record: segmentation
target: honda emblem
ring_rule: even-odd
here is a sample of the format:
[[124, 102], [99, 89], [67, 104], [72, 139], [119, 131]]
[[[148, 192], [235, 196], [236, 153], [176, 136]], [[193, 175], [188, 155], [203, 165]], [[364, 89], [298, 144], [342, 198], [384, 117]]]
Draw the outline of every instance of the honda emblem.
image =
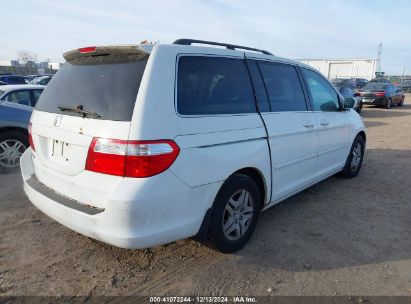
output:
[[61, 125], [62, 117], [61, 115], [57, 115], [54, 120], [53, 125], [55, 127], [59, 127]]

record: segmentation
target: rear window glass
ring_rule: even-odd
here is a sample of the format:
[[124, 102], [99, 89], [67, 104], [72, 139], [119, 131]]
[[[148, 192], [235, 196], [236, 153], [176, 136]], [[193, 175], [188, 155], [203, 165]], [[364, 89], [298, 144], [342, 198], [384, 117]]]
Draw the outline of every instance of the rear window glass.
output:
[[363, 90], [382, 90], [387, 89], [388, 86], [386, 84], [376, 83], [370, 83], [366, 84], [363, 88]]
[[178, 65], [177, 104], [177, 109], [180, 114], [189, 115], [226, 114], [249, 113], [256, 112], [253, 90], [247, 68], [244, 60], [231, 58], [222, 58], [195, 56], [185, 56], [180, 58]]
[[36, 110], [67, 115], [78, 116], [82, 114], [66, 111], [62, 112], [58, 107], [60, 106], [76, 108], [81, 105], [83, 110], [93, 112], [99, 115], [100, 119], [122, 121], [130, 121], [131, 119], [137, 95], [142, 77], [147, 63], [147, 59], [126, 63], [87, 65], [77, 65], [66, 62], [59, 71], [52, 79], [41, 95], [36, 105]]

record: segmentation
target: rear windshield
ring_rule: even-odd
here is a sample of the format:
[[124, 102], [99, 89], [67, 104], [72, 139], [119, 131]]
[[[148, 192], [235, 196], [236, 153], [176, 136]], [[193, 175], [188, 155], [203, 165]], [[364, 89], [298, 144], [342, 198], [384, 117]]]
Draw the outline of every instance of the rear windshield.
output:
[[363, 88], [363, 90], [382, 90], [387, 89], [387, 85], [386, 84], [376, 83], [370, 83], [366, 84]]
[[96, 113], [104, 120], [130, 121], [131, 119], [137, 95], [148, 58], [133, 62], [109, 64], [79, 65], [66, 62], [59, 71], [52, 79], [37, 102], [35, 109], [41, 111], [76, 116], [82, 115], [77, 113], [68, 111], [62, 111], [57, 107], [74, 108], [81, 106], [83, 110]]

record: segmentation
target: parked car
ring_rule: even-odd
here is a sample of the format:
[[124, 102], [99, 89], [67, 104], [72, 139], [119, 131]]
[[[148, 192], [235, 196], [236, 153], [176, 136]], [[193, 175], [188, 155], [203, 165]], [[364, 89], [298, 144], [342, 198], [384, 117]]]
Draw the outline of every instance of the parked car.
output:
[[379, 106], [383, 106], [388, 109], [393, 105], [403, 106], [405, 98], [403, 93], [401, 89], [390, 84], [370, 82], [365, 86], [357, 92], [361, 95], [363, 104], [367, 104]]
[[411, 91], [411, 80], [404, 80], [401, 85], [402, 90], [405, 92], [410, 93]]
[[376, 83], [380, 83], [391, 84], [390, 80], [387, 78], [382, 77], [378, 77], [373, 79], [369, 82]]
[[337, 87], [348, 87], [352, 89], [354, 89], [356, 85], [354, 80], [352, 79], [337, 79], [331, 82]]
[[[364, 124], [358, 113], [343, 106], [353, 106], [352, 99], [346, 100], [324, 76], [308, 65], [274, 56], [267, 51], [220, 43], [181, 39], [172, 44], [90, 47], [73, 50], [64, 54], [66, 62], [45, 89], [32, 114], [30, 128], [30, 148], [21, 157], [21, 167], [25, 192], [33, 204], [56, 221], [87, 236], [124, 248], [145, 248], [194, 236], [198, 239], [212, 243], [222, 252], [232, 252], [242, 247], [250, 237], [256, 225], [260, 212], [320, 181], [339, 172], [346, 177], [355, 177], [361, 169], [366, 137]], [[203, 44], [224, 46], [228, 49], [207, 47]]]
[[34, 79], [38, 77], [40, 77], [43, 75], [26, 75], [25, 77], [24, 75], [26, 83], [29, 83]]
[[360, 89], [366, 85], [366, 84], [370, 82], [366, 79], [362, 78], [352, 78], [352, 79], [354, 82], [354, 89]]
[[0, 173], [6, 173], [15, 170], [18, 166], [20, 157], [29, 145], [28, 135], [27, 131], [30, 117], [32, 112], [32, 108], [35, 104], [44, 89], [44, 86], [23, 85], [5, 85], [0, 87]]
[[43, 76], [35, 78], [29, 82], [31, 83], [29, 84], [40, 85], [47, 85], [50, 81], [52, 78], [52, 76]]
[[337, 87], [337, 88], [343, 97], [347, 99], [353, 99], [354, 104], [353, 109], [354, 109], [359, 113], [361, 112], [362, 108], [362, 98], [359, 93], [355, 92], [352, 88], [348, 87]]
[[405, 100], [405, 95], [403, 90], [401, 86], [400, 85], [396, 85], [394, 86], [395, 92], [395, 96], [394, 98], [398, 101], [400, 101], [396, 103], [398, 104], [396, 105], [401, 106], [404, 104]]
[[0, 76], [0, 81], [4, 82], [8, 84], [26, 84], [24, 76], [14, 75], [2, 75], [4, 76]]

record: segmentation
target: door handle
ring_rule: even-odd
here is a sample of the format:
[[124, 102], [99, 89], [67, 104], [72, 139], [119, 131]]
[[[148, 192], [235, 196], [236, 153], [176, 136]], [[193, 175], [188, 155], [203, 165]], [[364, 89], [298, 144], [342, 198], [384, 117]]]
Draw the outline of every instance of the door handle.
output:
[[322, 120], [320, 123], [320, 125], [325, 127], [329, 125], [329, 122], [325, 120]]
[[306, 128], [313, 128], [314, 127], [314, 123], [313, 123], [310, 121], [307, 122], [302, 125]]

